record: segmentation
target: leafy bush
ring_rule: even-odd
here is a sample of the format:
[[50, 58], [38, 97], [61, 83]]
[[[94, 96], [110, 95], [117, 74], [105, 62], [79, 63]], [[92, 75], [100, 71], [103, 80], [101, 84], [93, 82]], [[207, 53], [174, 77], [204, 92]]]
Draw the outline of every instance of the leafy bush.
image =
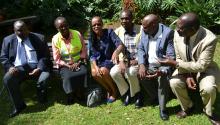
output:
[[81, 32], [85, 32], [87, 29], [88, 24], [87, 20], [91, 19], [92, 16], [97, 15], [104, 17], [102, 18], [112, 19], [113, 16], [118, 12], [121, 6], [118, 4], [120, 4], [120, 0], [110, 0], [106, 1], [102, 0], [98, 0], [94, 1], [90, 0], [31, 0], [33, 1], [27, 0], [9, 0], [5, 1], [2, 1], [0, 7], [1, 8], [5, 8], [7, 15], [8, 19], [24, 17], [25, 16], [35, 15], [39, 17], [39, 21], [36, 27], [38, 31], [43, 31], [44, 34], [49, 34], [51, 38], [51, 34], [55, 34], [56, 30], [53, 25], [53, 22], [56, 17], [61, 15], [65, 17], [66, 17], [70, 24], [70, 26], [81, 31]]

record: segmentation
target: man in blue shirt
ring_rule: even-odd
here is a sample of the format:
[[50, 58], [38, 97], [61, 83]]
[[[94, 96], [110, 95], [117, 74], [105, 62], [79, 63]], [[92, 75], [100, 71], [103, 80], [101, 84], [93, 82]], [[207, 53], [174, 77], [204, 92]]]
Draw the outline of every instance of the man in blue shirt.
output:
[[140, 35], [140, 39], [138, 47], [138, 56], [139, 72], [140, 82], [141, 84], [144, 88], [149, 96], [151, 101], [159, 101], [160, 116], [162, 120], [168, 120], [168, 115], [166, 109], [166, 102], [168, 101], [169, 89], [169, 85], [168, 76], [171, 75], [172, 69], [171, 67], [167, 66], [160, 66], [159, 59], [164, 58], [164, 56], [170, 57], [171, 58], [175, 58], [174, 56], [173, 37], [173, 30], [172, 30], [166, 26], [160, 23], [159, 22], [159, 18], [158, 16], [153, 14], [149, 14], [143, 18], [142, 25], [143, 28]]

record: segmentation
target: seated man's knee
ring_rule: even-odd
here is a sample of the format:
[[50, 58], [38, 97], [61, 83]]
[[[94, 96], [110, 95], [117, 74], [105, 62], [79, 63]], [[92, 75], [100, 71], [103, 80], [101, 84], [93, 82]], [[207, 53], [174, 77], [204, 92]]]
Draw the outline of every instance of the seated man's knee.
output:
[[13, 79], [13, 75], [7, 72], [4, 76], [3, 78], [3, 82], [6, 86], [9, 82], [9, 81]]
[[122, 74], [121, 73], [118, 69], [117, 69], [113, 67], [110, 71], [110, 73], [111, 77], [115, 77]]
[[175, 89], [176, 88], [180, 87], [181, 82], [182, 83], [185, 84], [179, 79], [174, 78], [176, 79], [171, 79], [169, 80], [170, 86], [170, 87]]
[[202, 89], [204, 90], [201, 90], [202, 94], [210, 94], [208, 95], [215, 94], [216, 93], [216, 89], [218, 89], [214, 86], [208, 86]]
[[39, 82], [41, 82], [49, 79], [50, 75], [50, 73], [48, 72], [42, 72], [40, 76], [39, 77]]
[[129, 75], [132, 76], [137, 76], [137, 73], [138, 71], [134, 69], [130, 69], [129, 71]]

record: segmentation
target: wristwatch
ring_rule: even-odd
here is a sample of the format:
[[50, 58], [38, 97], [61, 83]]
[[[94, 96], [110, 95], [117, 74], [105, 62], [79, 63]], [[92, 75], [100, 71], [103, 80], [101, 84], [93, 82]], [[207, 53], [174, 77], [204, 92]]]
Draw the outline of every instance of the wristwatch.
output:
[[164, 74], [167, 74], [167, 70], [163, 69], [159, 70]]

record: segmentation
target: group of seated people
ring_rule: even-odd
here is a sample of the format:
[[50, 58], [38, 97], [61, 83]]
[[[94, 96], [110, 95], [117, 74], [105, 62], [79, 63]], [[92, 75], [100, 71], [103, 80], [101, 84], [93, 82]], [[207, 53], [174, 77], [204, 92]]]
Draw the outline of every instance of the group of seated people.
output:
[[[91, 77], [107, 91], [106, 103], [113, 103], [118, 97], [118, 91], [121, 97], [125, 98], [123, 103], [126, 107], [131, 101], [131, 99], [135, 99], [135, 107], [139, 108], [143, 106], [143, 95], [141, 89], [147, 93], [149, 103], [159, 103], [159, 113], [162, 120], [168, 120], [169, 118], [166, 105], [171, 91], [173, 92], [181, 106], [181, 110], [177, 114], [177, 118], [184, 118], [192, 112], [195, 106], [188, 94], [188, 89], [194, 90], [199, 90], [204, 106], [203, 111], [213, 124], [220, 124], [219, 120], [213, 111], [213, 107], [217, 93], [220, 89], [220, 71], [217, 65], [213, 60], [217, 39], [215, 35], [207, 29], [201, 26], [198, 16], [194, 13], [190, 12], [184, 14], [177, 19], [175, 31], [160, 22], [160, 18], [154, 14], [146, 15], [142, 20], [142, 26], [136, 25], [132, 22], [132, 12], [129, 10], [123, 10], [120, 16], [121, 22], [121, 26], [115, 30], [103, 28], [103, 22], [101, 17], [96, 16], [91, 19], [91, 31], [88, 42], [88, 47], [86, 47], [83, 37], [78, 31], [70, 29], [67, 20], [63, 17], [57, 17], [54, 22], [55, 28], [59, 32], [52, 37], [52, 45], [53, 57], [62, 79], [63, 89], [67, 97], [67, 104], [73, 104], [76, 98], [82, 97], [84, 91], [83, 86], [86, 81], [87, 72], [91, 72]], [[49, 49], [44, 41], [44, 36], [40, 34], [34, 33], [29, 31], [24, 21], [19, 20], [14, 23], [14, 33], [4, 38], [1, 53], [0, 60], [3, 65], [5, 72], [3, 82], [8, 92], [13, 105], [13, 109], [9, 116], [13, 117], [19, 114], [26, 106], [20, 91], [20, 83], [27, 79], [33, 79], [37, 80], [37, 96], [40, 103], [47, 103], [47, 82], [49, 79], [51, 66]], [[89, 64], [91, 71], [87, 71]], [[89, 56], [86, 49], [89, 49]], [[86, 63], [89, 58], [90, 63]]]

